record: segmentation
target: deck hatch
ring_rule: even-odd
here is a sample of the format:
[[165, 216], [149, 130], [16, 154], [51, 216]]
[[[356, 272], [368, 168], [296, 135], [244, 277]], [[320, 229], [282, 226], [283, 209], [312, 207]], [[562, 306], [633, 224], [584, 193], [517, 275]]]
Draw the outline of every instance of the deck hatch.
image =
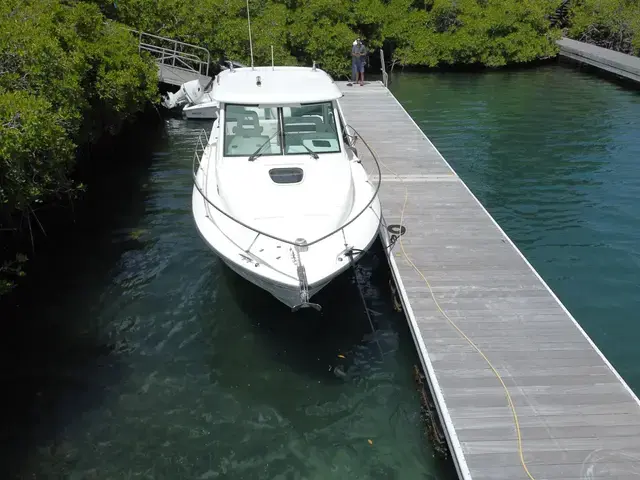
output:
[[273, 168], [269, 170], [269, 174], [271, 178], [275, 183], [282, 184], [288, 184], [299, 183], [302, 181], [304, 174], [302, 169], [297, 167], [292, 167], [290, 168]]

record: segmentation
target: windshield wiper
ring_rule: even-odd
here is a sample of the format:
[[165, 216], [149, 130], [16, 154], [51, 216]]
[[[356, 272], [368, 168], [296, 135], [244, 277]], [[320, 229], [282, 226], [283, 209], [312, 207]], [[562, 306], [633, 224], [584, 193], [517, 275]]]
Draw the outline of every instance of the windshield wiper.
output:
[[278, 134], [280, 133], [278, 129], [274, 134], [273, 134], [252, 154], [248, 157], [248, 161], [252, 162], [253, 161], [257, 159], [259, 157], [263, 155], [261, 152], [264, 147]]
[[307, 147], [302, 140], [301, 144], [309, 153], [315, 160], [318, 160], [319, 158], [318, 154]]

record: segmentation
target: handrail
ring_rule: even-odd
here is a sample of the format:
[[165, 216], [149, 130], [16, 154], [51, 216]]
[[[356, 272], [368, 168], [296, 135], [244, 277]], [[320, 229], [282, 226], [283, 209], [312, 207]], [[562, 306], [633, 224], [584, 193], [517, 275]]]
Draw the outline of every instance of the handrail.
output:
[[[292, 246], [300, 246], [295, 241], [287, 240], [257, 229], [232, 216], [216, 205], [207, 197], [198, 183], [197, 174], [199, 170], [201, 160], [198, 151], [197, 144], [195, 149], [192, 170], [194, 185], [199, 192], [208, 204], [237, 224], [250, 230], [255, 233]], [[327, 234], [310, 242], [303, 244], [308, 247], [320, 242], [330, 237], [343, 230], [361, 216], [371, 205], [377, 197], [380, 188], [381, 180], [381, 169], [375, 153], [358, 133], [356, 129], [349, 125], [345, 125], [350, 129], [360, 138], [373, 158], [378, 174], [378, 181], [375, 190], [370, 199], [359, 213], [346, 223]], [[203, 152], [206, 148], [202, 142], [203, 133], [206, 137], [207, 133], [203, 128], [198, 137], [198, 142]]]
[[[137, 30], [130, 28], [126, 28], [138, 37], [139, 51], [144, 50], [154, 55], [159, 63], [167, 65], [167, 59], [172, 66], [175, 67], [176, 60], [185, 67], [176, 66], [178, 68], [183, 68], [208, 77], [211, 57], [209, 50], [200, 46], [161, 36]], [[162, 46], [157, 43], [164, 42], [171, 46]], [[184, 52], [184, 48], [191, 49], [193, 52]], [[154, 39], [160, 42], [151, 43]], [[206, 53], [206, 60], [203, 54], [198, 52]], [[191, 65], [188, 62], [195, 64], [195, 68]], [[194, 50], [200, 54], [193, 53]], [[182, 49], [178, 49], [179, 45]]]
[[204, 63], [197, 55], [181, 52], [176, 52], [175, 50], [162, 47], [156, 45], [150, 44], [141, 43], [140, 46], [146, 50], [155, 53], [166, 53], [170, 54], [166, 58], [170, 58], [170, 56], [185, 58], [190, 60], [199, 62]]
[[388, 88], [388, 74], [386, 71], [386, 66], [385, 61], [384, 52], [382, 48], [380, 48], [380, 54], [381, 70], [383, 79], [383, 83], [386, 88]]
[[129, 29], [133, 32], [139, 34], [141, 38], [142, 36], [155, 38], [163, 41], [167, 41], [174, 44], [179, 45], [185, 46], [193, 49], [200, 50], [204, 52], [208, 55], [210, 54], [209, 50], [203, 47], [197, 45], [184, 42], [167, 37], [160, 36], [146, 32], [139, 31], [134, 29]]

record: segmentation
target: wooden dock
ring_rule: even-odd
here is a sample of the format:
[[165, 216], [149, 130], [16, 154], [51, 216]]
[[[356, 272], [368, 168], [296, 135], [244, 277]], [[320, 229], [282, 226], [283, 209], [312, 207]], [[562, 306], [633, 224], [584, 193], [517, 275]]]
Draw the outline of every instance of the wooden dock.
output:
[[566, 38], [562, 38], [556, 42], [560, 48], [560, 55], [578, 62], [588, 64], [614, 74], [636, 82], [640, 82], [640, 58], [600, 47], [586, 43]]
[[[406, 193], [403, 221], [407, 231], [389, 252], [390, 265], [460, 478], [478, 480], [534, 480], [640, 479], [640, 402], [579, 325], [388, 90], [379, 82], [360, 86], [337, 82], [346, 96], [340, 101], [348, 121], [376, 152], [382, 163], [383, 177], [380, 193], [385, 224], [400, 224]], [[518, 415], [523, 455], [530, 477], [522, 465], [514, 418], [504, 387], [486, 360], [491, 363], [506, 386]], [[454, 328], [453, 322], [477, 345], [487, 360]], [[431, 287], [411, 265], [407, 257], [423, 272]], [[359, 142], [358, 151], [364, 157], [365, 147]], [[383, 225], [382, 236], [388, 242], [387, 230]]]

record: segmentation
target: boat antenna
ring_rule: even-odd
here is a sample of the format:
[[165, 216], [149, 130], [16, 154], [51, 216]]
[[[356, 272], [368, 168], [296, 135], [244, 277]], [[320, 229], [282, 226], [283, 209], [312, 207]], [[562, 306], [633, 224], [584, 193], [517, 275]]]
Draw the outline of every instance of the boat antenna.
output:
[[249, 33], [250, 52], [251, 60], [251, 66], [252, 70], [254, 69], [253, 50], [252, 46], [251, 29], [250, 19], [249, 4], [249, 0], [246, 0], [247, 10], [248, 27]]
[[273, 45], [271, 45], [271, 52], [272, 66], [272, 70], [274, 70], [274, 56]]

